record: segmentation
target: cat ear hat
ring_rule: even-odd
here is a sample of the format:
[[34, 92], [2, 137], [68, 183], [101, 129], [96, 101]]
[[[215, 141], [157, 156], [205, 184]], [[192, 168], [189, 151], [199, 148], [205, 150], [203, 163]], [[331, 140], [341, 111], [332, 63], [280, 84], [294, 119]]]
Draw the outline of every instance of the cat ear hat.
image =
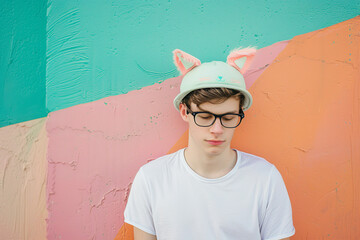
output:
[[227, 56], [227, 63], [220, 61], [214, 61], [201, 64], [200, 60], [187, 53], [177, 49], [173, 51], [174, 62], [181, 74], [184, 75], [180, 88], [180, 93], [175, 97], [174, 102], [175, 108], [179, 111], [179, 106], [183, 98], [189, 93], [195, 90], [205, 88], [221, 88], [221, 87], [233, 89], [240, 91], [245, 97], [244, 105], [242, 106], [244, 111], [248, 109], [252, 103], [252, 96], [246, 89], [245, 83], [243, 75], [249, 67], [253, 59], [256, 52], [256, 48], [244, 48], [242, 49], [235, 49]]

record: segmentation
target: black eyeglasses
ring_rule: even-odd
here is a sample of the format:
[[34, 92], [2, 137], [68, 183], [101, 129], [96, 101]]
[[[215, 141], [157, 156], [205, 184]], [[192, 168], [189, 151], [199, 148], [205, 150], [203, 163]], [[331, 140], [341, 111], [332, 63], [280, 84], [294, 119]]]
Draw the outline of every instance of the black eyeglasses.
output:
[[188, 108], [187, 113], [193, 115], [195, 124], [201, 127], [207, 127], [212, 126], [215, 122], [218, 117], [220, 120], [221, 125], [226, 128], [235, 128], [240, 125], [241, 122], [244, 117], [244, 113], [241, 108], [239, 114], [233, 113], [228, 113], [219, 115], [211, 113], [212, 112], [194, 112], [189, 109]]

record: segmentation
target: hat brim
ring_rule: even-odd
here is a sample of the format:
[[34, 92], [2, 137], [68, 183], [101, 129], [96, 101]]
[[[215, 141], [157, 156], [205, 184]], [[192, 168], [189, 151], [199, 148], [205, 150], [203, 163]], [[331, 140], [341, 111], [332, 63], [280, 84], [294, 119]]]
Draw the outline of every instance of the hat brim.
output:
[[[250, 108], [250, 107], [252, 104], [252, 97], [250, 93], [246, 90], [242, 89], [232, 88], [228, 87], [231, 89], [237, 90], [243, 94], [244, 94], [245, 98], [243, 106], [243, 111], [245, 111]], [[176, 109], [179, 111], [179, 106], [184, 97], [191, 92], [198, 89], [200, 89], [202, 88], [198, 88], [196, 89], [192, 89], [178, 94], [175, 98], [173, 102]], [[219, 84], [219, 86], [210, 86], [206, 88], [209, 88], [224, 87], [224, 86]]]

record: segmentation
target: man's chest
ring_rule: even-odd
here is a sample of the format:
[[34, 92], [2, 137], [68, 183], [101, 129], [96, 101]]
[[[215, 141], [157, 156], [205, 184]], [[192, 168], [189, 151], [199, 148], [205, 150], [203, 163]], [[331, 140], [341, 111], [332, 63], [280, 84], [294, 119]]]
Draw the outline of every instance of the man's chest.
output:
[[201, 182], [187, 182], [186, 180], [178, 183], [174, 182], [168, 185], [163, 185], [161, 190], [157, 190], [153, 198], [153, 204], [152, 208], [155, 227], [158, 235], [165, 235], [170, 238], [169, 234], [181, 234], [185, 232], [192, 235], [185, 235], [189, 239], [193, 237], [197, 237], [197, 239], [204, 239], [204, 233], [217, 237], [213, 239], [230, 239], [234, 236], [242, 236], [246, 239], [256, 239], [259, 232], [259, 218], [261, 218], [261, 194], [255, 185], [251, 186], [249, 183], [239, 184], [205, 184]]

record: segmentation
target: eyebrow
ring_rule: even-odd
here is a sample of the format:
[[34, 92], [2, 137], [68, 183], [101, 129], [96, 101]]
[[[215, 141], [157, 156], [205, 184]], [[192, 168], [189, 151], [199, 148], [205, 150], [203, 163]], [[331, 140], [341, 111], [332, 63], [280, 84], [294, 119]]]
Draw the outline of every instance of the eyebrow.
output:
[[[239, 114], [239, 112], [235, 111], [231, 111], [229, 112], [228, 112], [220, 114], [215, 114], [218, 115], [222, 115], [231, 113], [234, 114]], [[199, 106], [197, 106], [200, 110], [206, 112], [214, 114], [214, 113], [211, 112], [204, 109]]]

